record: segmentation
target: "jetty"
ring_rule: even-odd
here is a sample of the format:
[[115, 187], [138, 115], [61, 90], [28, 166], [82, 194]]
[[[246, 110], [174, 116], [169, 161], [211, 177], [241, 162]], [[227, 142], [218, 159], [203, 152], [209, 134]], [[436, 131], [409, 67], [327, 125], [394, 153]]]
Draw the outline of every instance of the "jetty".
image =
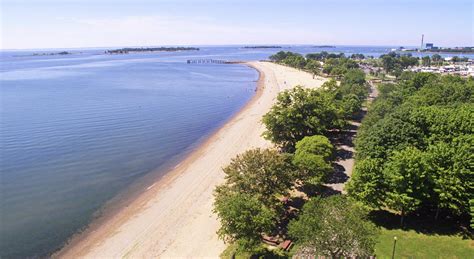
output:
[[186, 63], [191, 64], [226, 64], [231, 63], [226, 60], [210, 59], [191, 59], [186, 61], [188, 62]]

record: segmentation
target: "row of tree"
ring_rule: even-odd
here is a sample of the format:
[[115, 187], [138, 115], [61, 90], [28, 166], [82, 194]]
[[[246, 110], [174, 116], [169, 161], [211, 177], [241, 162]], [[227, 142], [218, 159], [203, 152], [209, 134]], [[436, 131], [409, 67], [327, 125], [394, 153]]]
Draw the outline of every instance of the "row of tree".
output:
[[379, 87], [380, 95], [371, 106], [368, 113], [361, 126], [356, 141], [357, 158], [355, 169], [348, 187], [349, 194], [354, 198], [374, 208], [388, 209], [400, 212], [402, 222], [405, 215], [415, 211], [431, 211], [437, 219], [440, 212], [451, 215], [466, 215], [470, 211], [469, 200], [474, 198], [474, 105], [473, 100], [474, 82], [472, 78], [463, 79], [457, 76], [442, 76], [428, 73], [406, 74], [398, 84], [386, 84]]
[[[289, 236], [300, 244], [300, 253], [325, 256], [342, 257], [368, 256], [372, 254], [378, 231], [374, 225], [367, 220], [367, 211], [345, 196], [338, 196], [327, 198], [311, 198], [298, 213], [290, 211], [286, 202], [291, 195], [291, 191], [307, 185], [317, 186], [326, 182], [334, 170], [335, 151], [329, 137], [334, 130], [341, 129], [345, 126], [345, 120], [361, 109], [362, 101], [367, 95], [368, 90], [364, 73], [356, 69], [348, 69], [339, 83], [333, 80], [326, 82], [321, 89], [310, 89], [298, 87], [280, 93], [271, 111], [264, 116], [263, 122], [268, 130], [263, 135], [275, 144], [278, 149], [256, 149], [247, 151], [234, 158], [228, 166], [223, 169], [225, 176], [225, 183], [216, 188], [214, 210], [222, 223], [218, 235], [224, 240], [236, 244], [240, 250], [258, 253], [263, 236]], [[278, 52], [280, 62], [299, 59], [289, 52]]]
[[271, 56], [269, 60], [299, 69], [304, 69], [313, 74], [313, 76], [322, 72], [328, 75], [335, 76], [339, 78], [343, 76], [348, 71], [352, 69], [357, 69], [359, 66], [355, 60], [366, 58], [361, 54], [354, 54], [350, 57], [346, 57], [343, 52], [338, 54], [325, 52], [325, 51], [318, 53], [309, 53], [304, 57], [300, 54], [287, 51], [281, 51]]

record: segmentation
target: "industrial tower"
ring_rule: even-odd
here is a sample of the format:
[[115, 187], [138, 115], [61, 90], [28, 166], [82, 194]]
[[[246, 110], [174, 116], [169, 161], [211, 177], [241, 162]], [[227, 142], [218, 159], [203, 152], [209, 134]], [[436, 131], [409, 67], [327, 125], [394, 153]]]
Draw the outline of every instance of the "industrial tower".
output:
[[423, 50], [424, 42], [424, 34], [422, 34], [421, 41], [420, 51]]

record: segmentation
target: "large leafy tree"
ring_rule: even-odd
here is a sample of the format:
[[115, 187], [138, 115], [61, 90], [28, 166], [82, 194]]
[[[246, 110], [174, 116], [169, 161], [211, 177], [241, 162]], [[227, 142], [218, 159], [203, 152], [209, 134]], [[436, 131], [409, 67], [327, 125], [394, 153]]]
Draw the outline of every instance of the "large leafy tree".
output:
[[270, 60], [277, 62], [280, 62], [286, 59], [286, 58], [298, 55], [299, 54], [288, 51], [287, 52], [283, 51], [279, 51], [279, 52], [275, 54], [270, 56]]
[[332, 95], [324, 91], [315, 89], [306, 89], [299, 86], [283, 92], [278, 95], [276, 104], [272, 108], [263, 118], [263, 122], [267, 129], [264, 133], [264, 137], [276, 144], [284, 150], [292, 152], [294, 150], [296, 142], [302, 139], [306, 136], [319, 135], [324, 134], [330, 129], [341, 128], [344, 124], [343, 115], [334, 102]]
[[231, 191], [251, 195], [268, 207], [275, 207], [275, 200], [277, 195], [286, 195], [289, 189], [295, 181], [295, 175], [290, 156], [271, 149], [253, 149], [236, 156], [229, 165], [223, 168], [225, 175], [225, 184], [218, 187], [217, 192], [224, 192]]
[[358, 69], [350, 69], [344, 74], [344, 78], [341, 80], [341, 84], [353, 85], [355, 84], [360, 85], [364, 85], [366, 82], [365, 78], [365, 74], [362, 70]]
[[331, 56], [331, 54], [329, 54], [324, 64], [323, 68], [323, 72], [329, 75], [337, 76], [338, 77], [343, 75], [349, 70], [358, 68], [359, 66], [356, 61], [353, 60], [342, 56]]
[[383, 172], [387, 187], [385, 202], [386, 206], [401, 213], [401, 224], [403, 224], [403, 219], [406, 214], [419, 208], [422, 202], [427, 199], [429, 187], [430, 189], [428, 174], [427, 176], [428, 167], [423, 152], [415, 148], [409, 147], [404, 150], [395, 152], [386, 165]]
[[306, 64], [305, 67], [305, 69], [312, 73], [314, 79], [315, 75], [316, 75], [320, 73], [320, 69], [321, 65], [320, 65], [319, 61], [313, 60], [314, 59], [309, 59]]
[[299, 168], [299, 179], [303, 181], [307, 181], [313, 184], [322, 184], [333, 169], [331, 164], [333, 159], [334, 148], [327, 137], [320, 135], [311, 136], [305, 137], [296, 144], [296, 150], [293, 159], [293, 163]]
[[382, 173], [384, 160], [375, 158], [367, 158], [356, 162], [356, 164], [350, 181], [347, 186], [348, 194], [356, 199], [373, 208], [379, 208], [383, 205], [385, 194], [387, 187], [384, 177]]
[[367, 211], [355, 203], [344, 196], [336, 195], [323, 199], [313, 198], [304, 205], [302, 214], [297, 219], [290, 222], [289, 227], [289, 234], [297, 240], [300, 248], [311, 252], [313, 256], [323, 256], [332, 258], [355, 257], [367, 258], [374, 254], [374, 248], [378, 234], [378, 230], [374, 224], [367, 220]]
[[431, 64], [431, 60], [430, 56], [426, 56], [422, 57], [422, 65], [425, 66], [430, 66]]
[[469, 211], [469, 199], [474, 198], [474, 136], [470, 135], [464, 135], [459, 137], [454, 138], [450, 144], [445, 142], [439, 142], [429, 147], [426, 156], [429, 169], [428, 171], [432, 186], [432, 193], [430, 201], [437, 206], [436, 219], [438, 216], [439, 209], [443, 209], [448, 210], [455, 214], [460, 214]]
[[214, 204], [214, 210], [221, 222], [221, 226], [218, 232], [219, 237], [226, 242], [237, 242], [239, 248], [246, 251], [251, 250], [259, 244], [262, 234], [271, 232], [274, 226], [277, 216], [274, 211], [268, 208], [260, 201], [252, 195], [244, 193], [232, 192], [217, 192]]

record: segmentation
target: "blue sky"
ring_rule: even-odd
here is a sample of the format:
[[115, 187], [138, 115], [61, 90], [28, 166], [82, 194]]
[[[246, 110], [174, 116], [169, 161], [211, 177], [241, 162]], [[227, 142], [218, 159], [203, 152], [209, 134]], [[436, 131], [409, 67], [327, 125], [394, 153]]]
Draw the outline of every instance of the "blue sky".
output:
[[419, 45], [421, 34], [425, 34], [425, 42], [432, 42], [440, 46], [474, 46], [474, 1], [460, 0], [368, 0], [364, 1], [352, 0], [251, 0], [80, 0], [1, 0], [0, 48], [4, 49], [95, 47], [127, 46], [190, 45], [234, 44], [317, 44], [415, 46]]

